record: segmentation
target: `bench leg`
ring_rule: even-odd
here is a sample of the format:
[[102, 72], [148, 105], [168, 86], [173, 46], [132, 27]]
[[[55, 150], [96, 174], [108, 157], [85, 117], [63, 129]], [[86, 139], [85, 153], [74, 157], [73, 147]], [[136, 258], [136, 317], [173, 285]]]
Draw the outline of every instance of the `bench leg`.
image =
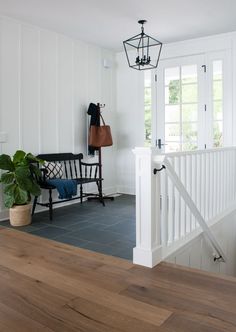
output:
[[52, 221], [53, 217], [53, 211], [52, 196], [52, 191], [53, 190], [49, 189], [49, 211], [50, 221]]
[[99, 195], [99, 199], [100, 201], [103, 205], [104, 207], [105, 205], [105, 203], [103, 197], [102, 189], [102, 185], [101, 181], [103, 180], [99, 180], [98, 182], [97, 180], [97, 186]]
[[38, 196], [35, 196], [34, 199], [32, 210], [31, 216], [32, 215], [33, 217], [34, 214], [37, 202]]
[[83, 187], [81, 183], [80, 188], [80, 202], [82, 205], [83, 201]]

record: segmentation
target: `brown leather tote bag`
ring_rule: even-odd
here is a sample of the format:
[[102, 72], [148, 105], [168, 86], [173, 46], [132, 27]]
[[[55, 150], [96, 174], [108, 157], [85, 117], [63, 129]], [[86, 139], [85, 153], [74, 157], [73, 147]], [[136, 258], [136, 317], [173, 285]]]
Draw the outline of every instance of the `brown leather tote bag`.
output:
[[101, 114], [100, 115], [103, 125], [99, 126], [94, 126], [93, 124], [90, 128], [89, 133], [89, 145], [95, 147], [101, 147], [112, 146], [113, 144], [110, 126], [106, 125], [104, 120]]

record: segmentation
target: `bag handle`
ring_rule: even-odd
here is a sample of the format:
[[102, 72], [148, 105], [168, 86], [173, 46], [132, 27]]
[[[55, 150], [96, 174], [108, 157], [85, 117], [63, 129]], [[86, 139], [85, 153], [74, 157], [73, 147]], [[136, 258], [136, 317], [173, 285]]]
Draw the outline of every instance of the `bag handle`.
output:
[[106, 125], [103, 117], [100, 111], [100, 116], [102, 120], [103, 125], [105, 126]]

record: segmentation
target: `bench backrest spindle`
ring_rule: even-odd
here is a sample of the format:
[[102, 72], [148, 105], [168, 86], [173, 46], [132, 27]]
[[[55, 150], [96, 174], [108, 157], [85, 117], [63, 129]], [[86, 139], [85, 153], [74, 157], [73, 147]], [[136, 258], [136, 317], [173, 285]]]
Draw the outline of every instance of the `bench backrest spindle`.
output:
[[64, 165], [64, 169], [65, 173], [64, 171], [66, 179], [68, 179], [68, 177], [67, 164], [65, 160], [63, 161]]
[[69, 167], [70, 175], [71, 180], [73, 178], [73, 174], [71, 164], [71, 160], [69, 160], [68, 162], [69, 166], [68, 164]]
[[98, 170], [98, 166], [96, 166], [95, 170], [94, 177], [97, 178]]
[[75, 177], [78, 178], [77, 169], [76, 164], [76, 160], [74, 160], [74, 167]]

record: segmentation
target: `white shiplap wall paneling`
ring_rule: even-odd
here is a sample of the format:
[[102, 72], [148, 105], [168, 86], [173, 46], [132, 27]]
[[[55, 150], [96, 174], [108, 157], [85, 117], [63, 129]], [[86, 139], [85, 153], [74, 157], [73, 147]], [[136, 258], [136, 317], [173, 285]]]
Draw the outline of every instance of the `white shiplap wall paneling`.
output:
[[41, 152], [50, 153], [53, 151], [58, 152], [59, 150], [58, 111], [58, 35], [54, 33], [42, 30], [40, 34], [40, 114], [41, 118], [40, 122], [41, 126]]
[[[113, 139], [113, 142], [116, 142], [116, 117], [113, 116], [112, 111], [114, 107], [115, 99], [115, 95], [108, 92], [115, 91], [115, 86], [114, 82], [115, 64], [114, 57], [112, 52], [108, 50], [102, 50], [101, 59], [102, 64], [101, 71], [101, 102], [106, 104], [103, 114], [106, 124], [110, 125]], [[115, 183], [117, 180], [117, 170], [116, 159], [112, 157], [115, 152], [115, 146], [103, 148], [102, 150], [103, 166], [103, 173], [108, 175], [104, 180], [104, 187], [108, 188], [112, 188], [112, 178], [115, 179]], [[106, 59], [109, 64], [108, 68], [104, 68], [104, 59]], [[112, 89], [109, 89], [110, 86]]]
[[20, 119], [20, 63], [21, 59], [20, 52], [20, 36], [21, 28], [19, 24], [9, 22], [5, 20], [1, 20], [1, 52], [0, 56], [1, 62], [1, 69], [0, 67], [1, 76], [1, 127], [8, 135], [8, 141], [2, 145], [2, 151], [5, 153], [12, 153], [21, 146], [20, 138], [21, 140], [19, 127]]
[[77, 41], [74, 45], [74, 92], [74, 131], [75, 129], [74, 138], [74, 149], [76, 153], [80, 152], [87, 153], [87, 109], [89, 101], [88, 98], [88, 79], [88, 45], [82, 42]]
[[29, 151], [33, 153], [38, 154], [40, 150], [40, 124], [39, 120], [40, 106], [40, 97], [39, 93], [40, 83], [40, 70], [39, 66], [40, 56], [40, 42], [38, 30], [27, 26], [22, 26], [21, 33], [21, 62], [20, 99], [21, 102], [20, 107], [21, 110], [20, 115], [20, 122], [21, 148], [28, 152]]
[[93, 103], [101, 102], [102, 97], [101, 94], [101, 69], [102, 63], [101, 50], [100, 48], [95, 46], [89, 45], [88, 48], [88, 102], [95, 102]]
[[73, 78], [74, 54], [73, 41], [63, 36], [59, 36], [58, 41], [58, 69], [57, 67], [58, 75], [58, 90], [57, 94], [58, 98], [58, 110], [57, 108], [58, 116], [58, 138], [59, 152], [69, 152], [68, 147], [71, 147], [70, 151], [72, 151], [74, 136], [73, 138], [74, 133], [73, 126], [74, 128], [73, 115], [73, 96], [74, 90]]

